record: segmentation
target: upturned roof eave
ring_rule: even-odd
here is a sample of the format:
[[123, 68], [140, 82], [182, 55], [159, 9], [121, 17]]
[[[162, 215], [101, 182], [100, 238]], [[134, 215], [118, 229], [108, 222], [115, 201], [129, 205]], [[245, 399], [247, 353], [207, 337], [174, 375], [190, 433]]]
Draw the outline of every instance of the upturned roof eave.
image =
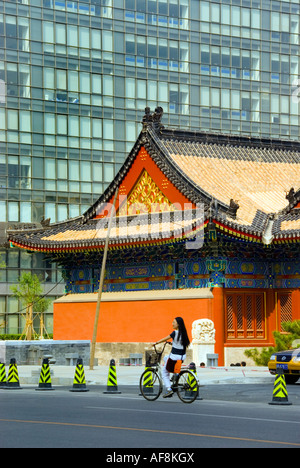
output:
[[[256, 230], [251, 227], [239, 224], [232, 219], [229, 220], [222, 216], [206, 216], [201, 220], [195, 218], [191, 220], [190, 224], [184, 227], [182, 226], [169, 231], [154, 231], [152, 226], [149, 225], [143, 233], [132, 236], [114, 237], [109, 240], [109, 249], [141, 247], [153, 244], [163, 244], [183, 241], [196, 235], [200, 228], [204, 228], [207, 237], [209, 229], [215, 229], [231, 237], [239, 240], [243, 239], [247, 242], [263, 243], [263, 237], [265, 230]], [[25, 231], [17, 231], [9, 233], [8, 239], [14, 246], [31, 251], [37, 251], [51, 253], [90, 250], [103, 250], [105, 243], [105, 237], [101, 238], [79, 239], [69, 239], [60, 241], [43, 239], [42, 236], [49, 232], [48, 237], [51, 235], [50, 230], [35, 230], [30, 233]], [[273, 236], [272, 243], [276, 244], [285, 243], [294, 243], [300, 241], [300, 230], [298, 231], [282, 231]], [[37, 238], [28, 238], [29, 234], [37, 235]], [[133, 217], [123, 217], [132, 221]]]

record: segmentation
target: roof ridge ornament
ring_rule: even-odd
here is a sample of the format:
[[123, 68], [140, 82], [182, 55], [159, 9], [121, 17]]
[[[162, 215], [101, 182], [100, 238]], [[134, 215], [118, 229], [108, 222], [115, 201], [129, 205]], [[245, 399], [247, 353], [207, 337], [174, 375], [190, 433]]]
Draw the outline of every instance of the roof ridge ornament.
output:
[[41, 224], [43, 228], [49, 228], [51, 223], [51, 218], [44, 219], [46, 218], [43, 216], [40, 221]]
[[160, 107], [156, 107], [155, 111], [151, 114], [151, 112], [150, 107], [146, 107], [144, 116], [142, 120], [143, 127], [142, 132], [146, 132], [150, 126], [154, 129], [157, 133], [161, 131], [164, 127], [161, 122], [162, 117], [164, 112], [162, 107], [158, 106]]
[[236, 219], [237, 215], [237, 212], [240, 206], [239, 205], [238, 200], [230, 199], [230, 203], [229, 208], [227, 212], [227, 215], [232, 218], [235, 219]]
[[272, 213], [268, 215], [267, 222], [262, 237], [262, 241], [264, 245], [271, 245], [274, 238], [273, 231], [273, 226], [275, 222], [276, 218], [276, 214]]
[[284, 197], [288, 200], [289, 204], [283, 211], [282, 209], [282, 213], [290, 214], [298, 212], [300, 208], [300, 190], [295, 191], [294, 187], [292, 187], [289, 192], [286, 192], [286, 197]]
[[296, 199], [294, 187], [292, 187], [289, 192], [286, 193], [286, 198], [289, 202], [290, 205], [292, 205], [296, 203]]

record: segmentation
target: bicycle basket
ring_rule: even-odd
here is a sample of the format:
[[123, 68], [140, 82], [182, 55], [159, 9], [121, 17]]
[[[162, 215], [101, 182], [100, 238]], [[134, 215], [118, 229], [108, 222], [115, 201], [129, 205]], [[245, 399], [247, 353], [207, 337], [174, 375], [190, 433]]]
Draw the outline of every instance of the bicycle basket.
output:
[[152, 350], [148, 350], [145, 352], [146, 366], [148, 367], [157, 365], [160, 362], [162, 353], [160, 352], [156, 352]]

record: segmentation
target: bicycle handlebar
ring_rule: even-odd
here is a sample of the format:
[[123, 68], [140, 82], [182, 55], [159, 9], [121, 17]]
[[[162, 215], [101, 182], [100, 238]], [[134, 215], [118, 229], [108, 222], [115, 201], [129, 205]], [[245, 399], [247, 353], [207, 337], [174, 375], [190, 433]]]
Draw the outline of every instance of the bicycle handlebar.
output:
[[[167, 344], [170, 345], [172, 345], [172, 342], [167, 341], [166, 343], [165, 341], [162, 351], [162, 354]], [[156, 346], [157, 345], [154, 345], [154, 349], [157, 354], [158, 352]]]

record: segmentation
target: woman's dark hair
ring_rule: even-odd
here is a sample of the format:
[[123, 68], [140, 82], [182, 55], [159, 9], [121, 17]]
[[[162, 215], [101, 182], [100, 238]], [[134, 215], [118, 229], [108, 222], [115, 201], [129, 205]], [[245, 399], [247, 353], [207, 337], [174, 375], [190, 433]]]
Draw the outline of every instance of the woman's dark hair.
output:
[[184, 322], [184, 320], [180, 317], [176, 317], [176, 320], [178, 324], [178, 341], [181, 342], [182, 345], [187, 348], [189, 346], [190, 342], [187, 332]]

